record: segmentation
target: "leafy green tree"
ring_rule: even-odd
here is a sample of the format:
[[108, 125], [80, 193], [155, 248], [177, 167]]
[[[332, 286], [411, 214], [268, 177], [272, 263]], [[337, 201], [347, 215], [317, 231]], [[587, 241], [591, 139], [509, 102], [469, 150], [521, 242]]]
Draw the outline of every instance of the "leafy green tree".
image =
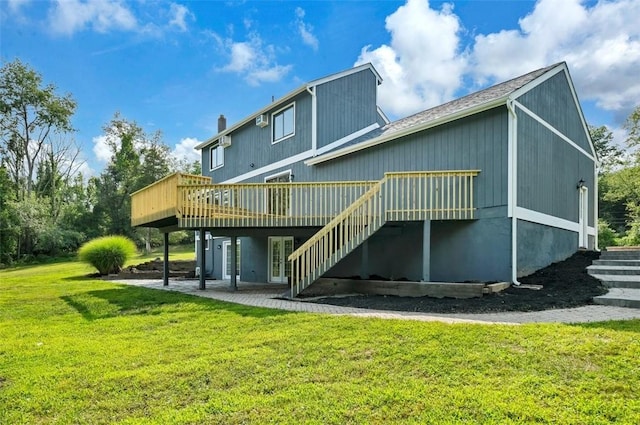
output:
[[597, 127], [593, 126], [589, 126], [590, 135], [597, 155], [600, 162], [600, 174], [608, 172], [622, 164], [622, 152], [620, 148], [614, 144], [613, 134], [608, 127], [604, 126]]
[[31, 193], [34, 181], [34, 175], [40, 158], [51, 134], [57, 132], [63, 133], [72, 131], [71, 118], [76, 108], [76, 103], [70, 95], [60, 96], [56, 94], [56, 88], [53, 84], [43, 85], [41, 75], [18, 60], [3, 65], [0, 69], [0, 152], [6, 161], [6, 165], [16, 187], [24, 187], [19, 196], [23, 198]]
[[599, 182], [601, 197], [600, 211], [603, 218], [615, 231], [621, 234], [620, 242], [626, 245], [633, 244], [640, 244], [640, 149], [640, 107], [638, 107], [630, 114], [624, 126], [628, 133], [626, 144], [629, 153], [627, 159], [621, 162], [621, 166], [609, 170], [600, 177]]
[[134, 121], [130, 121], [116, 114], [109, 124], [104, 127], [106, 137], [112, 153], [111, 161], [99, 178], [93, 180], [96, 190], [96, 201], [94, 209], [94, 215], [97, 221], [103, 224], [102, 234], [117, 234], [124, 235], [133, 239], [140, 245], [146, 245], [148, 249], [155, 243], [159, 243], [161, 237], [156, 230], [144, 229], [133, 229], [130, 223], [131, 211], [130, 194], [154, 182], [167, 175], [170, 171], [170, 150], [162, 141], [162, 134], [157, 132], [149, 136]]

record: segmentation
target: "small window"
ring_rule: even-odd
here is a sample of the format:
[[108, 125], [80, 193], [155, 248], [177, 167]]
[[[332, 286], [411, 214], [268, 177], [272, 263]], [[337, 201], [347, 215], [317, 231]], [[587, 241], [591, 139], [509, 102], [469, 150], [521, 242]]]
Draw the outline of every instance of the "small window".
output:
[[292, 136], [295, 134], [295, 104], [291, 104], [285, 108], [273, 114], [272, 118], [273, 128], [273, 134], [272, 143], [276, 143], [282, 140]]
[[218, 143], [215, 144], [210, 147], [210, 169], [213, 170], [222, 167], [224, 164], [224, 148]]

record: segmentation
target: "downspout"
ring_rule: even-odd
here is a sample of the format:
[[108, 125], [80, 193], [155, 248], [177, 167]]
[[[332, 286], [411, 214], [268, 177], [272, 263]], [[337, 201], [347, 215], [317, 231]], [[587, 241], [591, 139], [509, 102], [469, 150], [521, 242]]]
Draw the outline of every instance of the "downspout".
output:
[[600, 251], [599, 246], [599, 240], [598, 236], [599, 232], [599, 207], [598, 202], [599, 196], [598, 192], [599, 188], [598, 185], [598, 181], [599, 167], [600, 165], [596, 159], [594, 170], [594, 191], [593, 195], [594, 203], [594, 227], [595, 231], [594, 238], [594, 251]]
[[508, 164], [509, 168], [508, 187], [508, 214], [512, 220], [512, 283], [517, 286], [521, 284], [517, 279], [517, 188], [517, 116], [513, 102], [515, 101], [510, 98], [505, 102], [510, 115], [508, 130], [508, 149], [509, 153]]
[[307, 90], [312, 97], [311, 126], [311, 133], [312, 155], [315, 157], [317, 154], [317, 97], [315, 92], [316, 86], [307, 86]]

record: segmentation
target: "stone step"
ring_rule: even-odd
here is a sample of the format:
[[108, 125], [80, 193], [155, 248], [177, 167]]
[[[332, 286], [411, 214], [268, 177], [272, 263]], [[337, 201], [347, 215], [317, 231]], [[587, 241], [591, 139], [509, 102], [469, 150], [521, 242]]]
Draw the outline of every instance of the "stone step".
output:
[[606, 266], [592, 265], [587, 267], [587, 272], [591, 275], [597, 274], [602, 275], [640, 275], [640, 267], [624, 266]]
[[621, 307], [640, 308], [640, 289], [618, 288], [611, 288], [608, 293], [594, 298], [594, 303], [604, 305], [616, 306]]
[[623, 266], [640, 267], [640, 259], [636, 260], [626, 259], [600, 259], [598, 260], [594, 260], [592, 264], [600, 266]]
[[612, 260], [628, 260], [626, 259], [633, 260], [640, 260], [640, 251], [602, 251], [599, 259]]
[[606, 275], [593, 275], [591, 276], [601, 281], [606, 286], [612, 288], [631, 288], [640, 289], [640, 276], [626, 275]]

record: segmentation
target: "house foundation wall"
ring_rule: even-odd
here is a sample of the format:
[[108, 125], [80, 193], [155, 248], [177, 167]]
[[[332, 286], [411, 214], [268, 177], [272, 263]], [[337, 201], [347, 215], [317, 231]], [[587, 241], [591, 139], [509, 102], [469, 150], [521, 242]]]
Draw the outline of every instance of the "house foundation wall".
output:
[[431, 227], [431, 281], [441, 282], [492, 281], [511, 281], [511, 220], [507, 218], [492, 218], [472, 221], [433, 221]]
[[517, 229], [518, 238], [517, 255], [518, 266], [517, 273], [518, 277], [526, 276], [552, 263], [563, 260], [567, 258], [577, 251], [578, 247], [578, 234], [575, 232], [521, 220], [518, 220]]

